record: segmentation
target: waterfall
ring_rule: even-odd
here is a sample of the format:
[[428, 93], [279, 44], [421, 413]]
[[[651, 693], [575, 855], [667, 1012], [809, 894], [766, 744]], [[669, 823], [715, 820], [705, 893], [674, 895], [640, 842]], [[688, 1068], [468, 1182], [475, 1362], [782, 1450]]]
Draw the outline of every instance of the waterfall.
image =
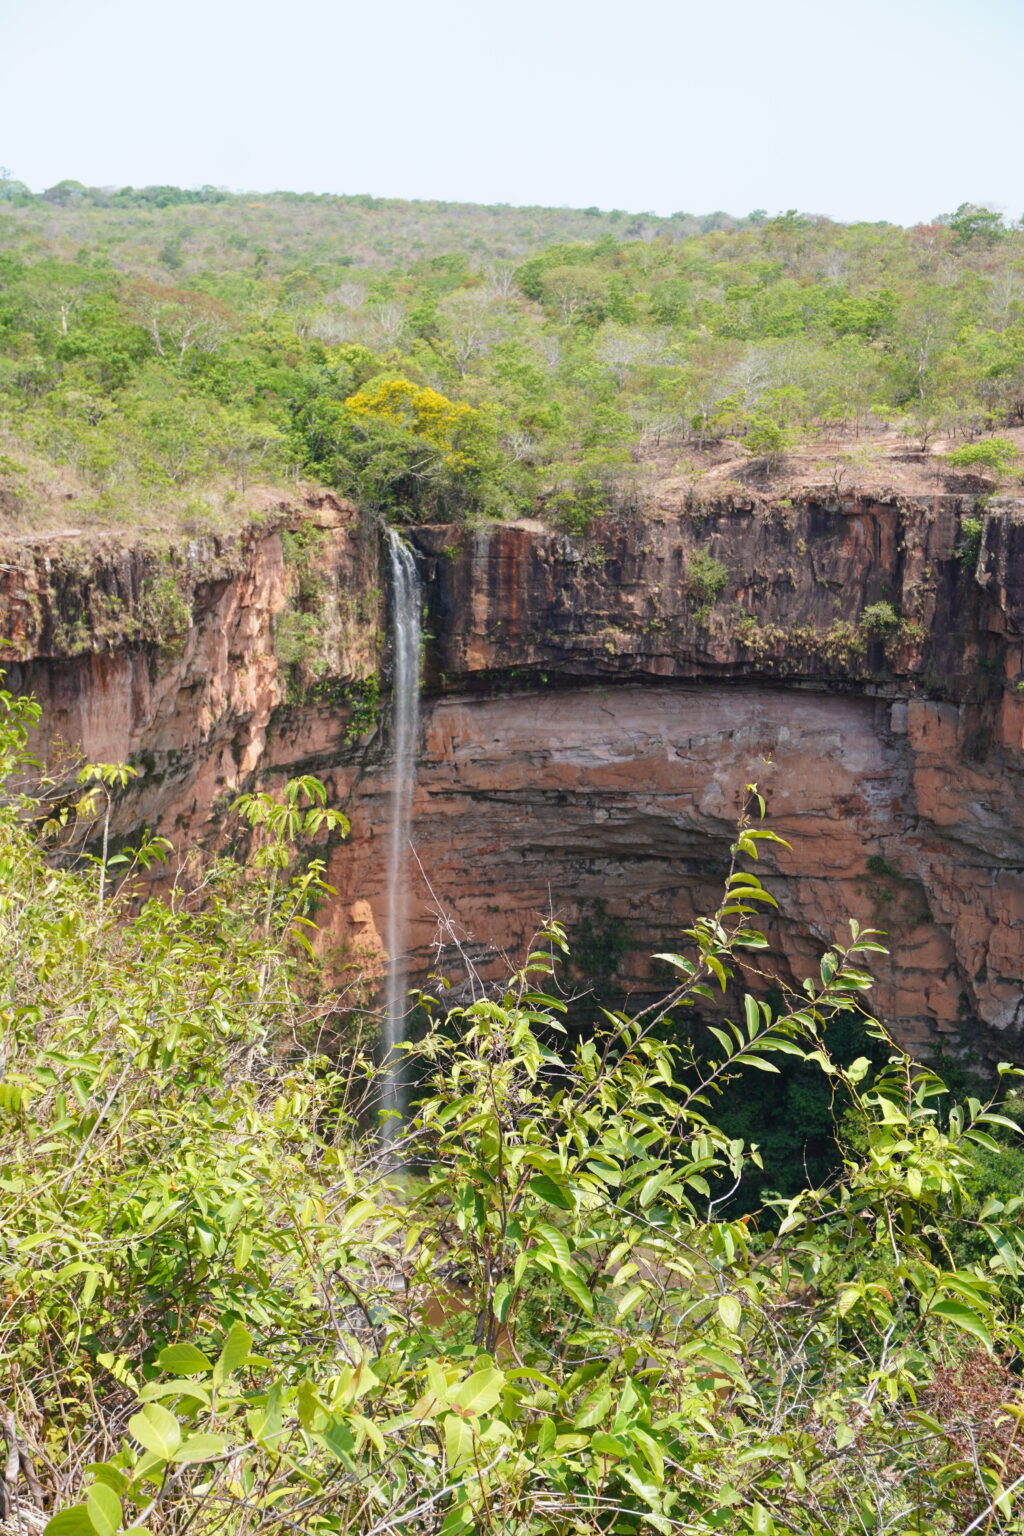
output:
[[[386, 947], [389, 955], [382, 1045], [384, 1066], [382, 1109], [393, 1114], [402, 1110], [402, 1061], [395, 1049], [404, 1037], [406, 990], [405, 957], [408, 915], [408, 870], [418, 730], [421, 611], [421, 589], [413, 554], [392, 528], [388, 529], [391, 595], [391, 628], [393, 659], [392, 706], [391, 716], [393, 773], [391, 793], [387, 880]], [[382, 1140], [391, 1142], [400, 1127], [396, 1117], [383, 1120]]]

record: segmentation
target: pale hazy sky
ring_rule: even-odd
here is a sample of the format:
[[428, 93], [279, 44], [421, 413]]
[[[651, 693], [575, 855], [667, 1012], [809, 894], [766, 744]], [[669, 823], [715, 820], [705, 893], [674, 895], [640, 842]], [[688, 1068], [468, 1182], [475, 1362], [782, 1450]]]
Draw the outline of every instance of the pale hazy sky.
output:
[[1024, 211], [1021, 80], [1024, 69], [1024, 0], [570, 0], [482, 0], [275, 0], [0, 0], [0, 162], [37, 191], [66, 176], [96, 185], [214, 184], [236, 189], [292, 189], [490, 202], [611, 207], [663, 213], [800, 209], [841, 218], [914, 222], [977, 199], [1019, 217]]

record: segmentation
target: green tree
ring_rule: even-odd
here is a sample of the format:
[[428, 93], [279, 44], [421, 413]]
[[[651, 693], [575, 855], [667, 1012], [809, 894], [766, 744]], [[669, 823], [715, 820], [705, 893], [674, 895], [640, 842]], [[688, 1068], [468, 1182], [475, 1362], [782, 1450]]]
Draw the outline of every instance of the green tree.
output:
[[986, 206], [968, 202], [960, 204], [954, 213], [948, 216], [947, 222], [959, 241], [965, 243], [975, 241], [990, 245], [1001, 239], [1006, 233], [1002, 215]]

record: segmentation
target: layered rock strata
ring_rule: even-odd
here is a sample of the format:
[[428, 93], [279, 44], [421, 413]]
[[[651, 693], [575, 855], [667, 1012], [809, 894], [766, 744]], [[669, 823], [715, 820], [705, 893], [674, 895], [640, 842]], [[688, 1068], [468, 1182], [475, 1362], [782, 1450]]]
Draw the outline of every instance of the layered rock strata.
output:
[[[663, 505], [642, 519], [603, 522], [578, 539], [532, 524], [410, 529], [428, 591], [426, 683], [416, 814], [421, 881], [415, 896], [416, 961], [493, 966], [495, 952], [520, 946], [548, 909], [576, 925], [582, 949], [621, 993], [650, 988], [649, 956], [715, 900], [741, 787], [754, 779], [769, 791], [773, 824], [791, 845], [766, 866], [782, 912], [771, 932], [781, 966], [798, 977], [851, 915], [892, 935], [875, 1003], [909, 1044], [947, 1036], [988, 1056], [1012, 1054], [1024, 1024], [1024, 817], [1021, 774], [1024, 761], [1024, 518], [1015, 504], [991, 505], [983, 517], [966, 500], [942, 495], [927, 500]], [[132, 759], [147, 771], [120, 810], [123, 831], [144, 820], [176, 841], [221, 839], [224, 807], [239, 788], [300, 770], [319, 772], [352, 819], [352, 837], [329, 854], [339, 897], [328, 918], [340, 962], [377, 949], [363, 901], [381, 924], [388, 785], [386, 710], [374, 711], [374, 679], [387, 671], [380, 545], [373, 529], [342, 503], [324, 497], [280, 507], [264, 528], [159, 557], [141, 549], [8, 545], [0, 578], [11, 686], [34, 689], [43, 704], [46, 748], [76, 742], [92, 760]], [[452, 921], [438, 937], [436, 907]]]

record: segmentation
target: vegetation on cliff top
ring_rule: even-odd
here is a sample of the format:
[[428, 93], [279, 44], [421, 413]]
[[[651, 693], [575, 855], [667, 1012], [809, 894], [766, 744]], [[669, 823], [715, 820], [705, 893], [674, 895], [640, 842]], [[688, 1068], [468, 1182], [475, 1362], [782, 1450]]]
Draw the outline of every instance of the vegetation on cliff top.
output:
[[[230, 519], [253, 481], [324, 480], [401, 519], [543, 511], [579, 528], [600, 508], [639, 506], [648, 469], [695, 480], [722, 460], [733, 477], [770, 471], [798, 444], [821, 481], [838, 488], [869, 476], [878, 435], [917, 450], [939, 441], [983, 451], [950, 466], [990, 487], [1015, 472], [1024, 429], [1024, 232], [969, 204], [930, 226], [842, 225], [793, 213], [736, 220], [418, 205], [366, 198], [241, 197], [164, 188], [107, 193], [64, 182], [36, 199], [10, 180], [0, 186], [0, 517], [29, 527], [60, 503], [65, 522]], [[410, 403], [417, 396], [449, 419], [441, 438]], [[390, 391], [404, 392], [404, 410], [367, 407]], [[995, 430], [1009, 446], [1001, 455], [976, 439]]]
[[[869, 1025], [888, 1059], [873, 1076], [866, 1058], [841, 1067], [829, 1052], [829, 1019], [859, 1008], [871, 983], [862, 963], [878, 945], [865, 933], [822, 953], [819, 973], [773, 1008], [741, 992], [739, 1021], [712, 1028], [702, 1049], [687, 1046], [672, 1020], [763, 957], [756, 913], [772, 900], [747, 865], [767, 837], [756, 792], [743, 809], [722, 904], [680, 935], [670, 996], [639, 1019], [609, 1015], [573, 1048], [560, 1030], [561, 1004], [542, 990], [564, 938], [556, 926], [505, 987], [454, 1008], [427, 1000], [434, 1022], [417, 1049], [423, 1087], [398, 1147], [415, 1175], [388, 1165], [371, 1131], [374, 1071], [355, 1047], [332, 1062], [315, 1051], [337, 1008], [306, 945], [321, 876], [315, 860], [290, 879], [284, 861], [335, 832], [312, 780], [237, 805], [261, 856], [218, 865], [197, 885], [183, 868], [169, 901], [142, 900], [131, 861], [161, 852], [152, 842], [99, 868], [70, 858], [75, 819], [19, 790], [35, 705], [0, 692], [0, 896], [3, 1068], [0, 1080], [0, 1294], [5, 1383], [0, 1513], [5, 1530], [81, 1536], [182, 1532], [568, 1536], [572, 1533], [779, 1533], [1019, 1531], [1020, 1197], [977, 1197], [978, 1166], [1013, 1124], [977, 1100], [946, 1110], [943, 1085]], [[729, 1205], [759, 1153], [719, 1128], [716, 1110], [743, 1072], [797, 1060], [840, 1089], [847, 1108], [838, 1176], [737, 1218]], [[35, 841], [38, 826], [64, 850], [56, 862]]]

